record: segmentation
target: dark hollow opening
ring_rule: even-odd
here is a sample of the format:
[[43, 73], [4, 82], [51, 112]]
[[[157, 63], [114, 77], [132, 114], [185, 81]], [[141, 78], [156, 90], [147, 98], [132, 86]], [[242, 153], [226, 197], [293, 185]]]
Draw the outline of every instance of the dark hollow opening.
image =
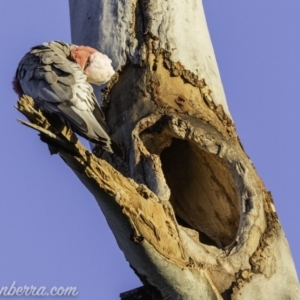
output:
[[200, 149], [198, 145], [188, 141], [173, 138], [171, 146], [164, 149], [160, 155], [164, 174], [168, 185], [171, 191], [171, 196], [170, 200], [176, 214], [178, 223], [183, 226], [191, 228], [199, 232], [199, 238], [202, 243], [215, 246], [222, 248], [229, 245], [234, 241], [239, 225], [239, 203], [233, 176], [224, 161], [217, 156]]

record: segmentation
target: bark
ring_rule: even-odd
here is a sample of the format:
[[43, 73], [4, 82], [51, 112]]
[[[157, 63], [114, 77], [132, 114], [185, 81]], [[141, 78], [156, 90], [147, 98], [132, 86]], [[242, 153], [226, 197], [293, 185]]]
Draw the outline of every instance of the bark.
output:
[[[82, 1], [72, 0], [70, 4], [72, 36], [72, 43], [94, 46], [112, 58], [117, 73], [103, 91], [103, 102], [110, 134], [124, 148], [124, 159], [96, 150], [93, 155], [79, 143], [73, 133], [51, 116], [46, 116], [36, 109], [28, 97], [19, 100], [18, 108], [32, 121], [25, 124], [41, 132], [41, 139], [67, 163], [96, 198], [118, 243], [126, 258], [141, 280], [150, 298], [155, 299], [299, 299], [298, 280], [289, 248], [277, 216], [270, 192], [266, 190], [251, 161], [241, 145], [228, 109], [201, 3], [197, 0], [149, 1], [91, 0], [83, 5]], [[134, 299], [124, 294], [122, 299]]]

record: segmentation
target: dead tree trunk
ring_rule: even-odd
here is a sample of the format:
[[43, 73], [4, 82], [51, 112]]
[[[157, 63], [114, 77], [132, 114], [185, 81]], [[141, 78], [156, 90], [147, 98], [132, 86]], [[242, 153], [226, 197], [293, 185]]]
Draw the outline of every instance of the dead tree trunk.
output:
[[299, 299], [298, 281], [289, 247], [278, 219], [271, 195], [265, 188], [252, 163], [241, 145], [228, 109], [200, 0], [152, 0], [148, 1], [94, 0], [86, 1], [70, 0], [72, 37], [74, 44], [86, 44], [97, 48], [112, 58], [117, 73], [104, 90], [102, 98], [111, 135], [124, 149], [125, 156], [123, 161], [114, 156], [98, 153], [99, 158], [86, 151], [80, 144], [66, 141], [72, 139], [63, 128], [61, 136], [53, 135], [50, 123], [46, 121], [39, 111], [35, 111], [27, 98], [21, 99], [19, 108], [41, 133], [42, 139], [54, 148], [96, 198], [121, 249], [153, 299]]

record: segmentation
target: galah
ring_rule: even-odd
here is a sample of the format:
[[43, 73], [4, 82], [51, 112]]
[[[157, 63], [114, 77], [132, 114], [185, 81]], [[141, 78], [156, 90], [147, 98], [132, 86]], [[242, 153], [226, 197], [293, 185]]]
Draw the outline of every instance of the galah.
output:
[[88, 46], [78, 46], [65, 43], [61, 41], [53, 41], [32, 48], [22, 59], [19, 63], [13, 83], [13, 88], [20, 97], [23, 94], [31, 96], [42, 111], [50, 112], [59, 116], [77, 133], [91, 141], [101, 145], [105, 149], [110, 152], [113, 152], [112, 147], [118, 147], [111, 140], [106, 130], [103, 113], [98, 103], [92, 87], [90, 83], [100, 85], [105, 83], [110, 80], [114, 73], [110, 60], [107, 56]]

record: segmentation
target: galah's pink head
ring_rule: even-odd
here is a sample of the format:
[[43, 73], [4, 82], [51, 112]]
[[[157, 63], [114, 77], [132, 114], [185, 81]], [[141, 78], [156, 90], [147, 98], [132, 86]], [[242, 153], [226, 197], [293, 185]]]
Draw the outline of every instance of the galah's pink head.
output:
[[75, 46], [71, 51], [70, 55], [70, 59], [75, 62], [80, 66], [84, 73], [87, 77], [87, 81], [94, 84], [99, 85], [103, 84], [110, 80], [113, 74], [115, 73], [111, 65], [111, 61], [106, 55], [99, 52], [95, 49], [87, 46]]

